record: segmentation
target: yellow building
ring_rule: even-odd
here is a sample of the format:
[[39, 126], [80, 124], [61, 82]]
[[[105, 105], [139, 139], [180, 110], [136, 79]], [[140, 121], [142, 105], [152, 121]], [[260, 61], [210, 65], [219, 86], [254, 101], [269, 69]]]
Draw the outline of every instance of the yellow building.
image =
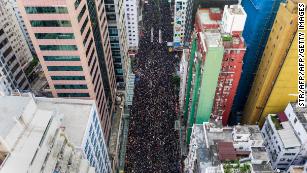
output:
[[288, 3], [281, 3], [266, 46], [252, 87], [246, 104], [244, 110], [244, 114], [242, 122], [245, 124], [254, 124], [258, 123], [262, 126], [265, 120], [265, 117], [270, 113], [277, 113], [284, 110], [289, 101], [296, 101], [297, 97], [298, 79], [298, 70], [297, 33], [297, 1], [288, 0]]

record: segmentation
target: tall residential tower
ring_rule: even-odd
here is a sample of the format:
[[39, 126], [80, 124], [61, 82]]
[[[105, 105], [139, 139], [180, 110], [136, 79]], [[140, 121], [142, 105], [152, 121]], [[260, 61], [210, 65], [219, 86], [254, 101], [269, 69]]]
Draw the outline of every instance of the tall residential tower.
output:
[[243, 36], [245, 40], [247, 48], [243, 61], [243, 68], [241, 78], [238, 86], [238, 90], [233, 103], [230, 120], [231, 120], [230, 124], [236, 124], [240, 119], [242, 115], [242, 111], [250, 90], [257, 68], [262, 56], [263, 51], [265, 46], [273, 23], [281, 0], [242, 0], [242, 3], [241, 3], [247, 14], [247, 18], [245, 27], [243, 31]]
[[12, 10], [11, 6], [3, 1], [0, 1], [0, 95], [9, 95], [13, 92], [18, 90], [22, 92], [29, 89], [30, 85], [26, 76], [23, 69], [27, 66], [28, 62], [32, 60], [32, 56], [28, 46], [19, 27], [18, 23]]
[[127, 67], [128, 51], [127, 36], [125, 18], [125, 6], [124, 0], [108, 0], [104, 2], [106, 3], [105, 4], [108, 26], [109, 33], [113, 60], [116, 79], [118, 89], [123, 90], [125, 89], [127, 73]]
[[265, 122], [265, 117], [270, 113], [278, 113], [284, 110], [289, 101], [296, 101], [297, 97], [295, 94], [297, 94], [298, 83], [297, 68], [298, 70], [297, 57], [298, 42], [297, 27], [297, 1], [290, 0], [286, 3], [281, 3], [267, 43], [250, 93], [243, 112], [243, 123], [252, 124], [258, 123], [261, 125]]
[[20, 10], [40, 61], [50, 87], [53, 97], [65, 97], [89, 99], [94, 99], [96, 102], [101, 122], [105, 137], [108, 139], [111, 122], [111, 116], [113, 112], [116, 88], [116, 84], [112, 59], [105, 12], [105, 7], [103, 1], [77, 0], [73, 1], [69, 0], [47, 1], [35, 0], [30, 1], [24, 0], [20, 0], [18, 3]]

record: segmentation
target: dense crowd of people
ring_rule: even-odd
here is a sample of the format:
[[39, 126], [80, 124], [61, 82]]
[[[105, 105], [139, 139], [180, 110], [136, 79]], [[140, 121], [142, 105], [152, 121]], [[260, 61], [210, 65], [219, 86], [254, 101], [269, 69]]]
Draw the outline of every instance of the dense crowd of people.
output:
[[[131, 110], [125, 166], [125, 172], [130, 173], [179, 173], [181, 169], [179, 150], [178, 132], [175, 129], [176, 111], [176, 101], [178, 97], [171, 82], [172, 75], [175, 73], [177, 61], [174, 53], [168, 51], [167, 41], [172, 41], [173, 34], [171, 12], [170, 6], [167, 0], [150, 0], [148, 4], [145, 4], [144, 9], [143, 25], [144, 25], [142, 37], [140, 39], [139, 50], [136, 56], [137, 63], [135, 68], [136, 74], [140, 80], [136, 81], [133, 103]], [[159, 29], [162, 33], [162, 42], [159, 44]], [[151, 35], [153, 29], [153, 38]]]

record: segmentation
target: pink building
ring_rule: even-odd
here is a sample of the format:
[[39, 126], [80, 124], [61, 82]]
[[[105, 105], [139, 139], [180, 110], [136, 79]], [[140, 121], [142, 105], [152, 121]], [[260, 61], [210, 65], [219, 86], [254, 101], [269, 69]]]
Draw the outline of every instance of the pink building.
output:
[[63, 97], [89, 99], [94, 99], [96, 102], [102, 126], [107, 141], [111, 124], [111, 115], [114, 110], [116, 84], [113, 64], [106, 18], [104, 2], [99, 0], [54, 0], [50, 1], [34, 0], [18, 0], [19, 7], [35, 49], [42, 66], [50, 87], [50, 90], [54, 97]]

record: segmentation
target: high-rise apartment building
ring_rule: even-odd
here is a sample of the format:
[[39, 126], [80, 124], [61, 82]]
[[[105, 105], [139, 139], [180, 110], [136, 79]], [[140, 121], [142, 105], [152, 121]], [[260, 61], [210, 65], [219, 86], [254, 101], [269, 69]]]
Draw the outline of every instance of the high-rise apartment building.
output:
[[[113, 60], [116, 79], [118, 89], [123, 90], [125, 89], [125, 85], [127, 74], [127, 68], [128, 50], [126, 26], [125, 17], [125, 5], [124, 0], [106, 0], [105, 3], [106, 12], [108, 25], [109, 34], [111, 46]], [[135, 36], [136, 33], [131, 34]], [[133, 24], [135, 24], [134, 21]]]
[[270, 158], [272, 165], [274, 169], [279, 169], [285, 172], [292, 165], [304, 165], [307, 159], [307, 118], [306, 114], [307, 110], [306, 108], [301, 108], [297, 107], [296, 103], [289, 103], [284, 110], [276, 114], [269, 114], [266, 118], [266, 120], [261, 131], [264, 137], [265, 143], [266, 148]]
[[182, 47], [184, 44], [184, 40], [185, 24], [187, 8], [187, 1], [189, 0], [175, 0], [174, 9], [174, 19], [173, 44], [174, 48]]
[[24, 40], [22, 41], [23, 36], [15, 20], [9, 5], [5, 5], [4, 1], [0, 1], [0, 95], [10, 95], [14, 91], [20, 90], [21, 92], [29, 89], [30, 85], [22, 67], [21, 62], [26, 63], [23, 65], [26, 65], [28, 61], [32, 58], [31, 54]]
[[233, 5], [238, 3], [238, 0], [187, 0], [186, 3], [185, 22], [185, 27], [183, 27], [183, 35], [185, 43], [185, 45], [189, 45], [191, 41], [191, 36], [194, 29], [195, 18], [198, 8], [219, 8], [223, 9], [225, 5]]
[[116, 88], [116, 83], [108, 33], [104, 2], [96, 0], [94, 1], [69, 0], [49, 1], [34, 0], [30, 1], [24, 0], [19, 0], [18, 4], [20, 11], [25, 23], [48, 82], [51, 92], [54, 97], [64, 97], [90, 99], [94, 99], [96, 102], [102, 126], [106, 139], [108, 139], [111, 122], [111, 116], [114, 110], [114, 104]]
[[29, 34], [26, 27], [23, 19], [20, 13], [20, 11], [17, 4], [17, 0], [6, 0], [6, 2], [10, 3], [11, 7], [12, 7], [16, 17], [19, 25], [25, 38], [28, 45], [32, 53], [36, 52], [35, 51], [34, 47]]
[[31, 52], [24, 36], [20, 27], [12, 5], [10, 4], [8, 0], [3, 0], [1, 1], [0, 2], [0, 8], [1, 12], [0, 15], [0, 19], [2, 24], [2, 28], [8, 36], [7, 38], [9, 43], [10, 43], [12, 49], [16, 56], [16, 58], [19, 62], [21, 66], [21, 67], [24, 71], [33, 58]]
[[243, 57], [245, 52], [245, 45], [243, 37], [241, 35], [245, 23], [246, 15], [241, 5], [232, 5], [230, 6], [225, 6], [224, 11], [218, 8], [200, 9], [197, 14], [195, 25], [195, 35], [192, 44], [191, 56], [189, 62], [187, 82], [184, 115], [185, 121], [189, 116], [188, 134], [188, 140], [191, 133], [191, 128], [194, 123], [199, 124], [205, 122], [209, 122], [211, 118], [216, 121], [221, 121], [223, 125], [227, 125], [232, 103], [236, 93], [237, 87], [241, 74]]
[[277, 14], [267, 43], [250, 93], [244, 109], [243, 120], [244, 123], [253, 124], [258, 123], [261, 125], [265, 122], [265, 117], [270, 113], [277, 113], [284, 110], [289, 101], [296, 101], [298, 96], [294, 96], [297, 92], [298, 85], [297, 83], [298, 79], [297, 72], [298, 67], [297, 60], [297, 2], [290, 0], [286, 3], [281, 3], [280, 7]]
[[106, 173], [111, 173], [111, 167], [108, 155], [107, 149], [99, 119], [98, 113], [94, 101], [88, 100], [65, 99], [59, 98], [36, 98], [29, 94], [21, 96], [10, 96], [0, 97], [1, 124], [0, 129], [0, 173], [25, 173], [29, 172], [34, 173], [44, 172], [48, 173], [53, 172]]
[[124, 0], [125, 5], [124, 10], [125, 8], [125, 20], [127, 35], [128, 49], [134, 51], [138, 50], [139, 44], [139, 9], [140, 11], [139, 5], [139, 1], [141, 0]]
[[247, 14], [246, 24], [242, 34], [245, 40], [246, 44], [246, 52], [243, 59], [243, 66], [241, 78], [238, 86], [238, 90], [233, 103], [230, 120], [230, 124], [237, 124], [240, 120], [242, 116], [242, 112], [250, 90], [255, 75], [265, 46], [278, 9], [281, 0], [242, 0], [242, 5]]

